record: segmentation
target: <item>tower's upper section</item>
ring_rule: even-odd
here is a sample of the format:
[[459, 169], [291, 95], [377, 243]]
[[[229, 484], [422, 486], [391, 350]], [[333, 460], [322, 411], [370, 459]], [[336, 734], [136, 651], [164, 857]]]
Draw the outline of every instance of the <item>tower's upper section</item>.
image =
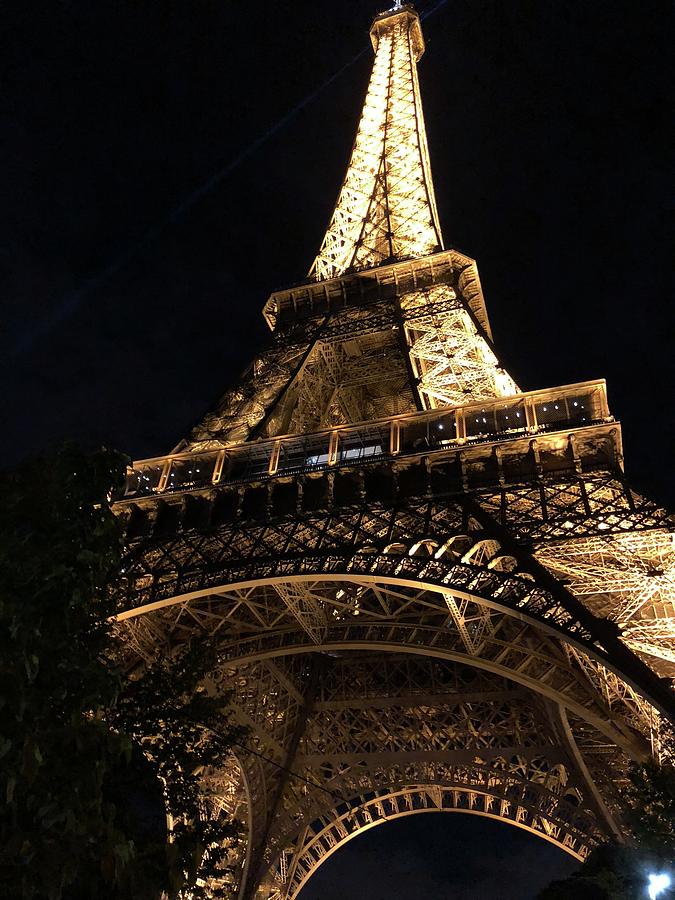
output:
[[424, 42], [418, 15], [411, 6], [405, 5], [378, 15], [370, 31], [375, 54], [372, 73], [348, 169], [338, 197], [337, 204], [319, 252], [310, 270], [310, 276], [322, 280], [396, 260], [423, 256], [442, 249], [442, 239], [434, 197], [416, 65], [424, 50]]

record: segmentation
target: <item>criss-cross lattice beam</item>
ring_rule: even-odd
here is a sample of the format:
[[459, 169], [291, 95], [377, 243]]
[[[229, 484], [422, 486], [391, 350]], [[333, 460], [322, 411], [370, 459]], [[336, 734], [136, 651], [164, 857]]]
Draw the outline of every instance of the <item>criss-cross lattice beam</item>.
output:
[[537, 558], [596, 614], [609, 617], [621, 627], [623, 639], [628, 646], [642, 654], [670, 663], [675, 663], [675, 535], [664, 531], [655, 531], [642, 534], [636, 533], [607, 537], [591, 537], [544, 546], [537, 550]]
[[423, 40], [417, 14], [408, 9], [376, 18], [371, 32], [375, 49], [373, 70], [348, 168], [331, 221], [310, 274], [319, 280], [332, 278], [350, 269], [360, 270], [370, 268], [388, 260], [423, 256], [441, 249], [442, 241], [433, 192], [416, 67], [416, 63], [423, 51]]
[[466, 308], [450, 285], [438, 285], [424, 291], [415, 291], [402, 295], [399, 301], [411, 363], [417, 379], [417, 389], [424, 405], [428, 409], [503, 396], [512, 396], [518, 393], [517, 385], [499, 364], [498, 359], [483, 335], [479, 331]]
[[317, 644], [321, 643], [325, 635], [327, 623], [327, 615], [325, 607], [325, 599], [312, 593], [306, 584], [279, 583], [274, 585], [274, 589], [279, 597], [313, 642]]

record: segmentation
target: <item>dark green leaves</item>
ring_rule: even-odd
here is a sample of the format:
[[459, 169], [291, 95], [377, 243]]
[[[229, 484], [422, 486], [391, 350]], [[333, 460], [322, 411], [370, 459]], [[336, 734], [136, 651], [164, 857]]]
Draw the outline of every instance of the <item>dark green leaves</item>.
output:
[[[223, 700], [207, 702], [197, 686], [214, 659], [209, 647], [184, 648], [150, 668], [140, 680], [131, 681], [111, 667], [115, 647], [109, 618], [116, 610], [115, 583], [122, 553], [121, 532], [107, 502], [112, 489], [120, 484], [126, 461], [120, 454], [104, 450], [88, 455], [71, 446], [0, 476], [0, 828], [0, 896], [29, 900], [106, 900], [156, 900], [164, 889], [174, 898], [195, 876], [223, 866], [226, 852], [204, 855], [204, 847], [228, 841], [235, 833], [229, 822], [201, 822], [199, 815], [199, 767], [218, 764], [228, 753], [228, 728], [222, 712]], [[167, 843], [164, 802], [181, 815], [173, 843]], [[219, 735], [210, 734], [219, 707]], [[163, 797], [158, 776], [167, 779]]]

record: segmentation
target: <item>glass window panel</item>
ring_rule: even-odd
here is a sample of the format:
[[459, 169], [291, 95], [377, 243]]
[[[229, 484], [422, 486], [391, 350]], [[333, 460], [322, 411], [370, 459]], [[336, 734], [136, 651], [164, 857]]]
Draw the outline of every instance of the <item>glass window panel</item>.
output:
[[429, 424], [428, 420], [409, 419], [402, 422], [400, 428], [400, 452], [407, 453], [421, 452], [430, 446]]
[[561, 425], [570, 423], [570, 415], [568, 411], [568, 399], [563, 395], [554, 396], [535, 403], [535, 407], [536, 419], [539, 427], [553, 429]]
[[482, 408], [473, 408], [464, 412], [464, 424], [467, 439], [474, 439], [486, 438], [497, 433], [498, 429], [495, 414], [494, 408], [487, 406]]
[[379, 456], [389, 452], [389, 430], [387, 425], [381, 428], [375, 427], [367, 427], [359, 430], [342, 432], [339, 441], [337, 459], [338, 463], [349, 464]]
[[321, 467], [328, 464], [328, 447], [330, 438], [330, 434], [320, 434], [288, 439], [283, 441], [280, 448], [277, 472], [292, 472]]
[[305, 453], [304, 442], [301, 437], [293, 439], [287, 439], [283, 441], [280, 447], [277, 472], [287, 472], [300, 471], [304, 468], [305, 460]]
[[592, 399], [587, 393], [583, 395], [572, 395], [567, 398], [568, 410], [568, 420], [570, 424], [577, 424], [581, 425], [589, 421], [594, 418]]
[[513, 403], [501, 404], [495, 408], [495, 415], [497, 431], [501, 433], [517, 432], [526, 430], [526, 420], [524, 402], [520, 401]]
[[570, 420], [579, 422], [579, 423], [602, 420], [604, 413], [604, 392], [599, 388], [593, 388], [582, 393], [571, 395], [567, 398], [568, 403]]
[[139, 496], [148, 492], [144, 480], [144, 471], [140, 469], [133, 469], [127, 472], [124, 485], [121, 491], [115, 493], [115, 499], [122, 497], [130, 497]]
[[248, 452], [245, 450], [236, 450], [227, 452], [222, 471], [221, 482], [230, 481], [238, 481], [243, 480], [248, 477], [249, 465]]
[[265, 476], [269, 474], [269, 469], [271, 454], [273, 447], [271, 443], [258, 445], [252, 444], [246, 451], [246, 461], [245, 478], [255, 478]]
[[215, 454], [188, 457], [173, 460], [167, 485], [167, 489], [184, 490], [208, 485], [211, 481], [215, 460]]
[[314, 469], [323, 468], [328, 465], [330, 434], [322, 434], [315, 436], [309, 436], [305, 439], [304, 446], [304, 466], [308, 469]]
[[[139, 469], [135, 469], [132, 477], [136, 486], [135, 496], [144, 496], [155, 492], [159, 484], [160, 479], [164, 463], [150, 465]], [[129, 497], [129, 492], [125, 495]]]
[[457, 433], [456, 418], [454, 412], [440, 411], [436, 416], [428, 418], [428, 439], [430, 447], [442, 446], [456, 439]]

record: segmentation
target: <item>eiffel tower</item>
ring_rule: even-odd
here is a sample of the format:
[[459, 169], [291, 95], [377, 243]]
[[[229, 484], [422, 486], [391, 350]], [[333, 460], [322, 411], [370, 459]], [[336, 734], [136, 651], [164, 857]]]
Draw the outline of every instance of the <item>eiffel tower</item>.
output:
[[128, 664], [138, 666], [186, 640], [209, 635], [219, 643], [219, 662], [208, 681], [209, 690], [235, 688], [235, 719], [249, 727], [248, 747], [235, 748], [226, 770], [205, 774], [205, 815], [237, 815], [247, 833], [229, 881], [213, 885], [214, 897], [294, 899], [324, 860], [363, 830], [406, 815], [430, 812], [473, 813], [524, 828], [581, 860], [603, 839], [625, 837], [618, 787], [629, 761], [658, 752], [661, 722], [675, 716], [675, 701], [667, 679], [675, 674], [675, 556], [671, 521], [663, 510], [631, 489], [623, 475], [621, 427], [609, 412], [604, 379], [523, 392], [499, 364], [475, 260], [443, 243], [434, 196], [416, 66], [425, 46], [415, 8], [399, 2], [371, 25], [374, 64], [349, 165], [324, 240], [303, 284], [273, 293], [263, 308], [271, 338], [238, 382], [169, 455], [134, 463], [114, 509], [124, 524], [128, 549], [123, 578], [126, 601], [116, 623]]

